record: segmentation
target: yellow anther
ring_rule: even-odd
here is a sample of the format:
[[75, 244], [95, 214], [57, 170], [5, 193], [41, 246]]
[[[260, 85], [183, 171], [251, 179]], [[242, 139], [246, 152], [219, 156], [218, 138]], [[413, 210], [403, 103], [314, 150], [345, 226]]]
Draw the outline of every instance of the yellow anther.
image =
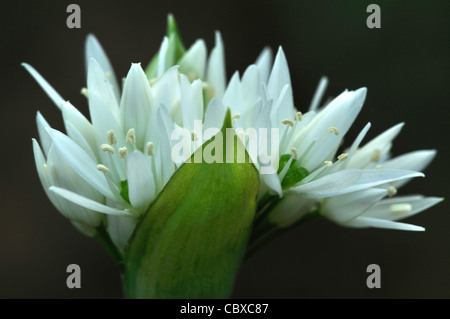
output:
[[380, 161], [381, 157], [381, 151], [379, 149], [375, 149], [372, 154], [370, 160], [375, 163]]
[[98, 170], [104, 173], [109, 173], [110, 171], [106, 166], [102, 164], [98, 164], [96, 167]]
[[121, 147], [123, 148], [119, 148], [118, 153], [121, 158], [125, 158], [127, 154], [127, 148], [125, 147]]
[[117, 143], [117, 139], [113, 131], [111, 130], [107, 132], [107, 139], [109, 144], [112, 145], [116, 144]]
[[128, 130], [126, 138], [126, 142], [130, 144], [135, 144], [136, 140], [135, 130], [136, 129], [132, 128]]
[[410, 204], [404, 203], [402, 204], [392, 204], [389, 209], [391, 214], [398, 215], [404, 215], [409, 213], [412, 211], [412, 207]]
[[85, 96], [87, 99], [88, 97], [88, 89], [84, 87], [81, 89], [81, 94]]
[[336, 135], [339, 135], [339, 130], [335, 127], [331, 127], [327, 130], [330, 132], [332, 132]]
[[151, 156], [154, 155], [154, 146], [153, 142], [148, 142], [146, 145], [146, 147], [147, 155]]
[[390, 186], [387, 188], [388, 196], [391, 197], [397, 194], [397, 190], [394, 186]]
[[102, 144], [100, 147], [101, 150], [104, 151], [111, 153], [109, 154], [114, 154], [114, 149], [111, 145], [107, 144]]
[[295, 126], [294, 125], [294, 124], [291, 120], [287, 119], [283, 119], [285, 120], [282, 120], [282, 123], [285, 125], [289, 125], [291, 127]]

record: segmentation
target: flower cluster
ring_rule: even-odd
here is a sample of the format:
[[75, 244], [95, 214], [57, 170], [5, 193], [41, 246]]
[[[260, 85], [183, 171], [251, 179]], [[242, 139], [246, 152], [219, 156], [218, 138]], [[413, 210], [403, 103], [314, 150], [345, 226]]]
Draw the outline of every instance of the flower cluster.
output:
[[[254, 64], [250, 65], [241, 76], [237, 71], [226, 81], [224, 49], [220, 33], [216, 33], [215, 46], [208, 57], [205, 41], [199, 39], [186, 51], [174, 22], [170, 16], [168, 32], [157, 54], [145, 71], [138, 62], [132, 64], [121, 88], [106, 54], [95, 37], [89, 34], [86, 44], [87, 87], [81, 90], [88, 100], [90, 120], [57, 93], [32, 66], [23, 64], [62, 112], [66, 134], [52, 128], [38, 111], [37, 121], [40, 143], [33, 139], [33, 147], [38, 174], [47, 195], [56, 208], [78, 228], [88, 235], [96, 235], [102, 227], [120, 251], [125, 247], [138, 221], [180, 166], [172, 160], [172, 150], [176, 141], [172, 140], [172, 132], [179, 127], [191, 131], [190, 155], [201, 145], [194, 127], [194, 121], [201, 121], [203, 130], [222, 127], [227, 108], [231, 111], [233, 126], [237, 132], [253, 128], [276, 129], [276, 147], [267, 147], [272, 156], [277, 156], [276, 166], [266, 160], [267, 152], [258, 151], [252, 160], [259, 171], [267, 165], [273, 165], [271, 174], [260, 174], [260, 185], [253, 240], [257, 241], [274, 229], [286, 229], [311, 216], [323, 216], [341, 225], [352, 227], [375, 227], [408, 230], [423, 230], [422, 227], [396, 222], [437, 204], [442, 198], [419, 196], [395, 196], [398, 188], [413, 178], [424, 176], [421, 172], [435, 156], [435, 150], [422, 150], [390, 158], [392, 143], [404, 124], [398, 124], [362, 146], [364, 138], [370, 127], [369, 122], [345, 152], [338, 153], [343, 139], [363, 106], [367, 90], [346, 91], [320, 107], [327, 83], [326, 77], [321, 80], [308, 112], [303, 113], [295, 109], [288, 65], [283, 49], [279, 48], [273, 60], [271, 49], [264, 49]], [[249, 151], [251, 139], [241, 136], [243, 143]]]

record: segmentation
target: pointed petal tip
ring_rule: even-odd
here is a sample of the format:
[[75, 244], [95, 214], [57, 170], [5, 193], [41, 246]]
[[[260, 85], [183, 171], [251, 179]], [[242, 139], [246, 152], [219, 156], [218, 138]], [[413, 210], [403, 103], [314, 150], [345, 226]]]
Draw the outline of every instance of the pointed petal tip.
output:
[[88, 33], [90, 34], [87, 34], [85, 42], [86, 45], [90, 44], [94, 42], [98, 42], [98, 40], [94, 34], [92, 33]]
[[218, 43], [222, 43], [222, 36], [220, 31], [219, 30], [215, 30], [215, 38], [216, 46]]

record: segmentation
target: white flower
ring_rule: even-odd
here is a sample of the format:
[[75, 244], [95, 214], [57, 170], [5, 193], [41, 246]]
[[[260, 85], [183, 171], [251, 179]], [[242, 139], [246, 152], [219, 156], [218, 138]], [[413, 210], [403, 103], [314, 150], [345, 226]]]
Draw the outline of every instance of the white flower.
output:
[[[348, 194], [328, 198], [323, 201], [322, 212], [325, 216], [345, 226], [362, 228], [367, 227], [420, 231], [425, 228], [404, 223], [394, 222], [418, 213], [440, 202], [443, 198], [416, 196], [401, 196], [393, 198], [381, 199], [387, 196], [391, 197], [397, 194], [397, 189], [409, 181], [409, 178], [403, 178], [398, 180], [394, 180], [386, 184], [378, 185], [367, 190], [352, 192]], [[353, 152], [347, 163], [347, 167], [359, 168], [365, 171], [370, 171], [374, 174], [399, 169], [414, 171], [422, 171], [434, 158], [436, 151], [432, 150], [426, 150], [416, 151], [390, 159], [390, 150], [392, 146], [392, 141], [401, 130], [403, 122], [384, 132], [361, 148], [357, 152]], [[367, 131], [368, 127], [360, 134], [359, 139], [363, 137]]]
[[[364, 146], [358, 149], [371, 124], [366, 126], [346, 153], [336, 156], [343, 139], [362, 108], [367, 90], [363, 88], [353, 91], [346, 90], [323, 107], [318, 108], [328, 81], [325, 77], [321, 80], [308, 112], [303, 114], [295, 109], [288, 65], [283, 51], [280, 46], [272, 65], [272, 51], [266, 47], [253, 65], [247, 68], [241, 77], [236, 71], [226, 86], [224, 51], [220, 33], [216, 32], [216, 43], [208, 58], [204, 40], [197, 40], [186, 52], [175, 31], [163, 40], [159, 51], [145, 73], [139, 63], [133, 63], [123, 83], [122, 93], [112, 67], [101, 46], [94, 36], [87, 36], [86, 47], [87, 88], [81, 91], [88, 98], [90, 121], [51, 87], [33, 67], [23, 64], [62, 112], [67, 134], [52, 129], [40, 113], [36, 114], [41, 147], [35, 139], [33, 145], [37, 170], [45, 191], [55, 207], [79, 229], [89, 235], [94, 235], [98, 227], [105, 226], [113, 242], [121, 249], [125, 246], [139, 218], [147, 209], [182, 162], [174, 162], [172, 154], [175, 144], [172, 134], [176, 129], [182, 128], [190, 132], [188, 158], [202, 143], [201, 135], [211, 128], [221, 128], [227, 108], [231, 110], [233, 126], [241, 137], [260, 174], [259, 211], [254, 225], [257, 232], [268, 222], [278, 227], [290, 227], [318, 207], [321, 214], [342, 225], [354, 227], [378, 227], [417, 230], [422, 229], [394, 221], [417, 213], [437, 203], [441, 199], [416, 196], [382, 199], [394, 195], [396, 189], [412, 178], [423, 176], [420, 172], [433, 158], [435, 151], [419, 151], [389, 160], [392, 139], [397, 135], [402, 125], [395, 126]], [[248, 129], [263, 130], [268, 134], [266, 144], [253, 149], [250, 136], [245, 136]], [[200, 133], [195, 127], [196, 120], [203, 124]], [[270, 174], [264, 173], [267, 168], [272, 169]]]
[[[122, 94], [108, 58], [94, 36], [88, 36], [86, 43], [87, 89], [81, 90], [88, 98], [91, 123], [77, 109], [59, 95], [34, 68], [27, 64], [22, 64], [36, 80], [62, 112], [67, 135], [51, 128], [38, 111], [37, 123], [42, 149], [33, 138], [33, 147], [37, 170], [45, 191], [56, 208], [86, 234], [93, 235], [100, 224], [105, 223], [109, 234], [116, 245], [123, 248], [132, 232], [139, 216], [143, 214], [177, 168], [171, 159], [171, 149], [174, 143], [170, 136], [175, 127], [182, 126], [192, 131], [193, 120], [202, 120], [204, 107], [202, 78], [207, 71], [206, 78], [209, 82], [209, 90], [224, 91], [225, 71], [221, 38], [217, 32], [215, 46], [207, 64], [202, 42], [197, 42], [183, 56], [180, 66], [166, 67], [165, 58], [167, 54], [167, 37], [163, 42], [159, 53], [158, 78], [149, 80], [139, 64], [132, 64], [124, 83]], [[192, 71], [190, 75], [197, 78], [191, 82], [185, 74], [179, 72], [179, 68]], [[205, 121], [212, 122], [207, 115]]]
[[[273, 209], [267, 216], [270, 221], [281, 227], [291, 226], [319, 204], [323, 215], [330, 219], [343, 225], [359, 227], [368, 226], [415, 230], [419, 228], [402, 226], [398, 223], [388, 222], [382, 216], [383, 222], [366, 219], [362, 222], [363, 213], [374, 207], [384, 207], [382, 198], [394, 195], [392, 192], [412, 178], [424, 176], [420, 171], [424, 169], [434, 156], [435, 151], [418, 151], [388, 161], [392, 140], [399, 131], [402, 125], [397, 125], [360, 149], [358, 147], [370, 127], [370, 123], [365, 127], [347, 152], [337, 156], [337, 151], [344, 137], [359, 113], [365, 100], [367, 90], [363, 88], [355, 91], [345, 91], [320, 109], [318, 106], [327, 84], [326, 77], [321, 80], [308, 112], [303, 114], [294, 108], [288, 64], [282, 49], [280, 48], [271, 67], [271, 50], [265, 49], [255, 64], [247, 68], [241, 80], [237, 72], [232, 77], [223, 97], [223, 106], [231, 109], [235, 119], [234, 126], [245, 130], [249, 128], [279, 128], [279, 145], [278, 154], [281, 166], [276, 174], [261, 174], [262, 185], [259, 196], [261, 201], [268, 199], [267, 194], [278, 195], [271, 198], [278, 206], [260, 205], [261, 208], [268, 207]], [[440, 198], [424, 198], [417, 206], [422, 210], [440, 201]], [[259, 152], [255, 164], [260, 170], [263, 155]], [[406, 214], [396, 214], [389, 220], [394, 220], [410, 216]], [[249, 150], [249, 139], [245, 143]], [[256, 220], [256, 228], [261, 220]], [[419, 208], [410, 211], [417, 213]], [[266, 215], [260, 212], [259, 217]]]

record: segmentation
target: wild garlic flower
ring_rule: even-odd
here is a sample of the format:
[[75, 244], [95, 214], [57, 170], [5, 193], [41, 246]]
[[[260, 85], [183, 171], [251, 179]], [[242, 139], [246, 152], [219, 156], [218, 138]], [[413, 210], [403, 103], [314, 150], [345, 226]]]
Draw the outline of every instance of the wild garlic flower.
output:
[[[373, 140], [363, 147], [358, 147], [372, 124], [368, 123], [348, 150], [341, 154], [336, 154], [345, 136], [362, 108], [367, 92], [366, 87], [353, 91], [345, 91], [330, 101], [321, 110], [318, 106], [328, 83], [325, 77], [321, 80], [308, 112], [303, 114], [294, 107], [288, 64], [282, 49], [280, 47], [273, 64], [270, 50], [265, 49], [254, 65], [247, 68], [240, 80], [237, 71], [232, 77], [225, 91], [221, 104], [226, 108], [230, 108], [235, 119], [234, 126], [237, 130], [264, 127], [269, 131], [274, 128], [280, 132], [271, 139], [278, 139], [278, 149], [271, 149], [279, 159], [273, 168], [274, 174], [261, 173], [260, 208], [255, 225], [256, 229], [267, 221], [283, 228], [292, 226], [308, 213], [318, 208], [322, 215], [342, 225], [356, 227], [374, 227], [409, 230], [423, 230], [422, 227], [393, 222], [417, 213], [439, 202], [442, 198], [416, 196], [401, 197], [394, 199], [382, 199], [395, 195], [398, 187], [403, 185], [412, 178], [424, 176], [421, 172], [432, 160], [436, 152], [432, 150], [417, 151], [393, 159], [389, 159], [393, 139], [399, 132], [403, 124], [399, 124]], [[263, 154], [259, 153], [254, 165], [261, 169], [260, 163]], [[250, 140], [244, 138], [247, 148]]]
[[[124, 81], [122, 90], [107, 56], [95, 36], [88, 36], [86, 43], [87, 88], [81, 89], [89, 104], [90, 121], [71, 104], [62, 98], [32, 66], [23, 64], [62, 112], [66, 134], [51, 128], [38, 111], [37, 121], [40, 143], [32, 139], [37, 171], [47, 195], [58, 210], [86, 234], [94, 235], [103, 225], [116, 246], [123, 250], [135, 228], [138, 218], [145, 212], [182, 163], [174, 161], [172, 152], [176, 144], [172, 133], [178, 129], [188, 130], [190, 138], [186, 160], [202, 145], [203, 134], [209, 129], [222, 127], [227, 109], [231, 111], [232, 124], [260, 173], [260, 186], [255, 227], [256, 238], [265, 235], [267, 227], [284, 228], [292, 226], [314, 211], [342, 225], [354, 227], [376, 227], [417, 230], [422, 228], [393, 221], [417, 213], [439, 202], [440, 198], [416, 196], [384, 198], [395, 195], [396, 189], [412, 178], [423, 176], [421, 172], [434, 156], [436, 151], [419, 151], [389, 160], [392, 139], [398, 134], [401, 125], [395, 126], [361, 148], [359, 146], [369, 128], [368, 124], [345, 153], [336, 154], [345, 136], [362, 108], [368, 90], [345, 91], [322, 107], [318, 108], [328, 80], [322, 79], [308, 112], [302, 114], [294, 105], [292, 88], [286, 56], [280, 46], [273, 62], [271, 49], [265, 48], [254, 64], [245, 70], [241, 78], [237, 71], [226, 85], [224, 49], [220, 33], [216, 32], [215, 45], [208, 58], [205, 41], [197, 41], [186, 51], [174, 26], [169, 24], [168, 36], [164, 38], [159, 51], [145, 71], [139, 63], [133, 63]], [[265, 129], [267, 146], [252, 148], [250, 129]], [[202, 124], [200, 130], [196, 127], [196, 121]]]
[[199, 77], [191, 81], [187, 75], [180, 73], [180, 68], [202, 76], [207, 64], [208, 73], [205, 78], [214, 85], [215, 91], [220, 92], [225, 84], [223, 47], [219, 32], [216, 33], [216, 44], [207, 63], [204, 42], [198, 41], [183, 55], [179, 66], [165, 67], [169, 38], [165, 38], [161, 47], [157, 66], [157, 78], [148, 78], [139, 63], [133, 63], [124, 82], [122, 93], [112, 67], [100, 44], [93, 35], [89, 35], [86, 42], [87, 87], [81, 91], [88, 98], [91, 123], [78, 110], [56, 92], [34, 68], [27, 64], [22, 64], [41, 86], [62, 112], [67, 135], [51, 128], [39, 111], [37, 115], [37, 125], [42, 148], [33, 138], [33, 146], [37, 168], [41, 181], [48, 196], [57, 209], [85, 233], [93, 235], [96, 228], [104, 222], [113, 241], [119, 247], [124, 247], [136, 224], [138, 217], [142, 215], [170, 178], [178, 166], [171, 160], [171, 149], [174, 143], [171, 139], [171, 134], [175, 127], [183, 126], [193, 131], [193, 120], [202, 120], [204, 107], [203, 96], [204, 83]]

